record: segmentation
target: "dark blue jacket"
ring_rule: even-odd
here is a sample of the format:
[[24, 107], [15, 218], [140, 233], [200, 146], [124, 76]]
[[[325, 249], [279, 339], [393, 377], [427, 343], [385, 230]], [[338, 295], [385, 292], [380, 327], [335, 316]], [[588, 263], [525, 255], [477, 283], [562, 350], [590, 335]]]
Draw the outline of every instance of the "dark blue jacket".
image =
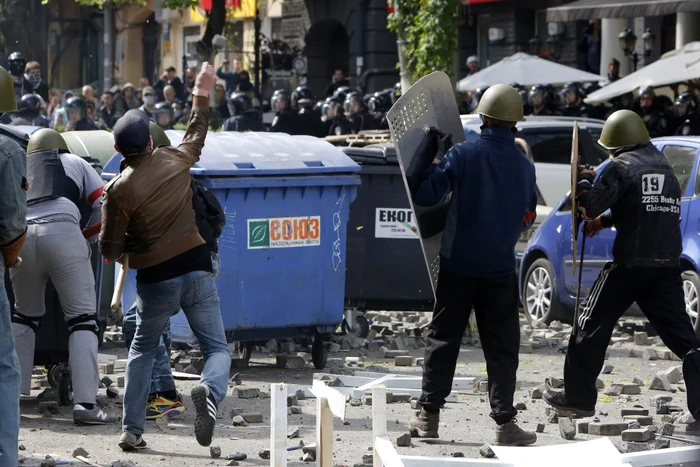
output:
[[440, 164], [431, 164], [426, 173], [426, 177], [414, 195], [414, 202], [422, 207], [436, 205], [450, 190], [453, 194], [442, 240], [440, 267], [455, 273], [471, 277], [492, 277], [514, 273], [516, 268], [515, 246], [521, 233], [533, 224], [537, 203], [535, 167], [515, 144], [513, 130], [496, 127], [482, 127], [481, 138], [476, 141], [459, 143], [449, 150]]

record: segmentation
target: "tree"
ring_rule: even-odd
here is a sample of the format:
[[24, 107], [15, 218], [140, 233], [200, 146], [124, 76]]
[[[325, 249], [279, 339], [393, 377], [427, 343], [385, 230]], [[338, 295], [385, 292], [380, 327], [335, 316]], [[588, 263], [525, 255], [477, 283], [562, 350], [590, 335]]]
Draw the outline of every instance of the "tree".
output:
[[406, 89], [410, 83], [427, 74], [437, 71], [444, 71], [450, 76], [461, 23], [458, 13], [459, 0], [395, 0], [395, 10], [388, 16], [388, 28], [397, 34], [397, 41], [402, 80], [402, 88]]

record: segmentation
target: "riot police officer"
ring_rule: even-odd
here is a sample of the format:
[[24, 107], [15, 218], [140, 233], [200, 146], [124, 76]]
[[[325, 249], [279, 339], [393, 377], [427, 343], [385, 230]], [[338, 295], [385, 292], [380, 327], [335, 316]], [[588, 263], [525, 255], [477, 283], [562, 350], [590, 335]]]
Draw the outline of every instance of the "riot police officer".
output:
[[583, 101], [583, 94], [578, 85], [574, 83], [567, 83], [562, 90], [561, 94], [562, 94], [564, 102], [564, 106], [561, 111], [563, 116], [572, 117], [580, 117], [585, 118], [589, 117], [589, 110], [587, 105]]
[[[605, 112], [605, 106], [600, 104], [596, 105], [588, 104], [588, 113], [590, 118], [600, 119], [604, 118]], [[594, 82], [590, 82], [582, 84], [581, 91], [584, 98], [588, 96], [602, 87], [599, 84]]]
[[343, 102], [344, 102], [348, 94], [352, 92], [351, 88], [347, 86], [341, 86], [343, 87], [339, 87], [333, 94], [332, 97], [339, 99]]
[[370, 113], [365, 104], [362, 95], [356, 91], [352, 93], [348, 94], [344, 103], [344, 112], [350, 123], [352, 133], [357, 135], [360, 131], [371, 130], [375, 130], [379, 129], [379, 121]]
[[528, 101], [531, 108], [531, 115], [540, 116], [549, 116], [554, 115], [548, 105], [548, 93], [545, 87], [541, 85], [533, 85], [528, 94]]
[[67, 101], [66, 106], [66, 114], [68, 119], [68, 123], [66, 126], [66, 131], [82, 131], [99, 130], [98, 126], [87, 117], [87, 106], [84, 100], [78, 96], [74, 96]]
[[343, 105], [344, 101], [337, 97], [331, 97], [326, 100], [323, 109], [324, 128], [327, 135], [334, 135], [338, 136], [342, 135], [351, 134], [351, 126], [343, 111]]
[[681, 136], [700, 135], [700, 115], [698, 115], [698, 102], [696, 96], [690, 92], [684, 92], [674, 101], [674, 110], [675, 116], [679, 119], [680, 123], [675, 132], [675, 135]]
[[240, 132], [249, 131], [263, 131], [262, 123], [258, 113], [253, 107], [253, 102], [247, 93], [241, 92], [235, 92], [231, 94], [228, 103], [229, 112], [232, 116], [225, 121], [223, 127], [223, 131], [236, 131]]
[[597, 398], [596, 380], [604, 364], [606, 350], [617, 321], [632, 304], [636, 302], [666, 345], [684, 362], [682, 371], [688, 394], [688, 407], [695, 422], [687, 426], [686, 432], [700, 434], [700, 341], [696, 335], [686, 312], [681, 264], [682, 238], [680, 225], [681, 187], [665, 155], [652, 144], [645, 125], [638, 115], [628, 110], [620, 110], [607, 119], [598, 143], [609, 151], [612, 159], [599, 176], [593, 170], [581, 169], [576, 190], [576, 202], [586, 221], [584, 232], [590, 238], [605, 228], [615, 227], [617, 231], [613, 246], [613, 260], [605, 265], [592, 288], [593, 292], [583, 306], [577, 317], [575, 332], [570, 339], [564, 367], [565, 391], [545, 391], [543, 398], [552, 407], [584, 417], [594, 415]]
[[393, 86], [393, 91], [391, 95], [391, 101], [392, 105], [401, 97], [402, 93], [402, 87], [400, 82], [398, 82]]
[[475, 113], [479, 103], [482, 97], [488, 88], [489, 87], [482, 87], [475, 90], [471, 97], [471, 100], [467, 102], [468, 109], [468, 113]]
[[41, 113], [42, 107], [43, 105], [40, 96], [33, 94], [25, 94], [19, 102], [17, 111], [3, 115], [0, 121], [10, 123], [16, 119], [22, 119], [30, 124], [28, 125], [49, 128], [49, 120], [44, 117]]
[[368, 106], [370, 112], [376, 120], [380, 122], [378, 130], [388, 130], [389, 128], [386, 114], [391, 108], [392, 104], [391, 99], [392, 89], [387, 89], [387, 90], [374, 93], [369, 99]]
[[[26, 238], [26, 192], [27, 188], [26, 171], [26, 153], [19, 144], [8, 136], [0, 134], [0, 181], [0, 197], [3, 201], [0, 205], [0, 278], [4, 278], [6, 268], [16, 268], [22, 263], [20, 253]], [[6, 466], [18, 466], [18, 440], [20, 420], [20, 371], [15, 349], [15, 342], [12, 337], [11, 312], [3, 279], [0, 283], [0, 397], [3, 402], [0, 406], [0, 456]], [[0, 67], [0, 112], [13, 112], [17, 107], [12, 78], [6, 69]]]
[[13, 82], [16, 102], [19, 103], [23, 95], [34, 93], [34, 86], [29, 82], [25, 76], [25, 69], [27, 62], [24, 56], [21, 52], [13, 52], [8, 59], [8, 68]]
[[174, 123], [174, 112], [171, 104], [167, 102], [160, 102], [155, 105], [152, 114], [152, 118], [154, 122], [164, 130], [173, 129]]
[[516, 82], [514, 82], [509, 85], [512, 87], [519, 93], [523, 102], [524, 115], [528, 115], [532, 113], [532, 110], [529, 103], [529, 94], [525, 87]]
[[271, 99], [271, 106], [276, 113], [270, 129], [271, 132], [280, 132], [292, 135], [299, 134], [299, 118], [298, 114], [290, 109], [290, 97], [286, 90], [278, 89], [274, 93]]
[[296, 88], [292, 95], [292, 108], [298, 110], [299, 122], [299, 130], [297, 134], [301, 134], [319, 137], [325, 137], [324, 128], [321, 119], [321, 115], [316, 112], [313, 107], [313, 94], [310, 88], [305, 86], [301, 86]]
[[70, 153], [63, 137], [55, 130], [41, 129], [31, 136], [27, 149], [28, 208], [27, 217], [27, 241], [22, 250], [23, 264], [21, 268], [11, 270], [10, 275], [15, 298], [15, 312], [12, 317], [12, 328], [21, 368], [22, 394], [30, 394], [36, 332], [45, 312], [44, 291], [47, 281], [51, 280], [59, 296], [70, 335], [68, 342], [70, 369], [74, 394], [73, 420], [77, 424], [98, 425], [118, 422], [119, 418], [104, 412], [95, 402], [99, 384], [97, 357], [99, 328], [94, 278], [89, 242], [96, 243], [101, 226], [101, 208], [104, 183], [87, 161]]
[[473, 307], [475, 312], [487, 365], [491, 415], [497, 425], [496, 443], [500, 445], [525, 446], [537, 442], [536, 434], [522, 430], [515, 422], [516, 410], [513, 405], [519, 350], [519, 297], [514, 249], [520, 234], [534, 223], [537, 200], [535, 166], [516, 145], [514, 137], [516, 123], [524, 119], [521, 95], [505, 83], [489, 87], [481, 98], [477, 111], [483, 122], [480, 140], [458, 143], [445, 153], [445, 140], [441, 137], [436, 144], [441, 149], [423, 175], [423, 179], [412, 198], [418, 206], [433, 206], [452, 193], [444, 231], [451, 234], [443, 236], [440, 254], [440, 269], [437, 284], [437, 301], [427, 337], [422, 392], [418, 401], [423, 409], [408, 423], [412, 434], [421, 437], [438, 437], [439, 411], [450, 391], [461, 342]]
[[637, 94], [638, 100], [638, 108], [637, 112], [643, 121], [649, 134], [652, 138], [669, 135], [671, 130], [668, 119], [658, 104], [654, 90], [648, 86], [644, 86], [639, 89]]

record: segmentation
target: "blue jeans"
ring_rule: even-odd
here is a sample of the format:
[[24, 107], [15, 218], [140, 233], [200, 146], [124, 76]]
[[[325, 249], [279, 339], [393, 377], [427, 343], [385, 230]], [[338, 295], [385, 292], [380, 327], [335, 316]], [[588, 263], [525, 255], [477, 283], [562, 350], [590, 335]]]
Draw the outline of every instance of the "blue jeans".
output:
[[[170, 322], [169, 320], [161, 336], [155, 355], [150, 389], [148, 394], [153, 394], [176, 390], [175, 384], [172, 374], [170, 364], [171, 338]], [[122, 331], [127, 349], [130, 349], [137, 326], [137, 301], [123, 315]], [[211, 253], [212, 259], [212, 266], [215, 279], [218, 275], [220, 270], [220, 261], [218, 253]]]
[[137, 283], [137, 328], [129, 353], [126, 371], [126, 383], [123, 414], [123, 430], [136, 434], [142, 434], [144, 430], [146, 412], [145, 408], [150, 390], [155, 354], [170, 318], [182, 308], [199, 343], [205, 362], [200, 383], [207, 386], [217, 404], [223, 400], [226, 394], [230, 368], [230, 353], [224, 331], [214, 273], [196, 271], [173, 279], [151, 284]]
[[9, 466], [18, 466], [18, 441], [20, 412], [19, 408], [20, 392], [20, 374], [19, 363], [15, 350], [11, 324], [11, 309], [8, 301], [4, 284], [4, 275], [5, 269], [0, 257], [0, 397], [3, 402], [0, 406], [0, 466], [4, 467]]

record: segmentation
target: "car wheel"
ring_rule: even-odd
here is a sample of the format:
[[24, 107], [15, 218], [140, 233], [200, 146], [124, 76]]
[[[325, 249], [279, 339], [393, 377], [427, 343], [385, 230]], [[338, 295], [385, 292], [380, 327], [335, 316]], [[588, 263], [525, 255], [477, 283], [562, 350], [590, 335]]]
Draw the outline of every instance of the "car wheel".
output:
[[686, 310], [686, 312], [689, 316], [692, 324], [695, 331], [696, 335], [700, 336], [700, 277], [694, 270], [687, 270], [682, 273], [683, 287]]
[[522, 299], [525, 315], [531, 325], [537, 322], [541, 322], [547, 324], [553, 320], [555, 315], [560, 309], [560, 305], [556, 292], [555, 277], [551, 263], [546, 259], [542, 258], [535, 261], [529, 268], [526, 274], [523, 284]]

